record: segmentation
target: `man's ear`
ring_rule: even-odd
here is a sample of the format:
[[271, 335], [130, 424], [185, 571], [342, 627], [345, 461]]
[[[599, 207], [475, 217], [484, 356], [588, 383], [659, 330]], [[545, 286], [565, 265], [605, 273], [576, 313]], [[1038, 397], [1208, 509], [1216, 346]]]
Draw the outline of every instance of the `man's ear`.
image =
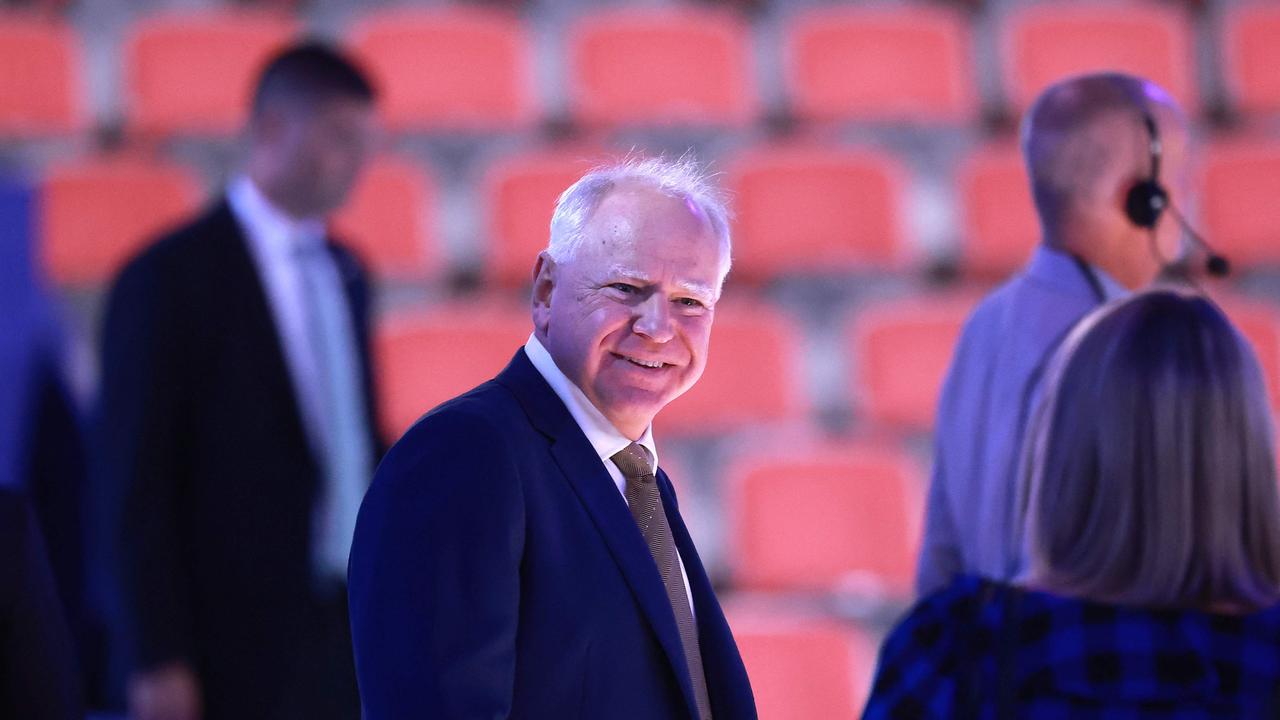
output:
[[544, 251], [538, 255], [533, 271], [532, 304], [532, 317], [536, 332], [541, 336], [545, 337], [550, 319], [551, 301], [556, 281], [558, 266], [552, 258]]

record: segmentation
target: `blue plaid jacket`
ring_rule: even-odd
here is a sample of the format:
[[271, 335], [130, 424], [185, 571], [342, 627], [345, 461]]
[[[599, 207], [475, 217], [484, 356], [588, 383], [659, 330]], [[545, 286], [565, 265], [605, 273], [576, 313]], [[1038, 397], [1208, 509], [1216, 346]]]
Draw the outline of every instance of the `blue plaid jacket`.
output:
[[1180, 610], [1149, 610], [1098, 603], [1022, 590], [966, 575], [921, 601], [885, 640], [864, 720], [919, 718], [1029, 718], [1044, 720], [1072, 718], [1143, 719], [1280, 718], [1280, 606], [1250, 615], [1230, 616]]

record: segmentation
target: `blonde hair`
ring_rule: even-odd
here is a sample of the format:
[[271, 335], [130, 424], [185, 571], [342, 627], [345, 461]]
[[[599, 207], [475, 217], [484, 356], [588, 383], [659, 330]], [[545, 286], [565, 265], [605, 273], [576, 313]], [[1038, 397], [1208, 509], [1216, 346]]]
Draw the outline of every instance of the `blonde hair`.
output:
[[1140, 294], [1098, 309], [1073, 330], [1051, 362], [1044, 401], [1029, 431], [1024, 457], [1025, 547], [1029, 583], [1050, 591], [1111, 602], [1156, 607], [1260, 609], [1280, 601], [1280, 494], [1277, 490], [1272, 424], [1261, 371], [1250, 347], [1211, 300], [1162, 289]]

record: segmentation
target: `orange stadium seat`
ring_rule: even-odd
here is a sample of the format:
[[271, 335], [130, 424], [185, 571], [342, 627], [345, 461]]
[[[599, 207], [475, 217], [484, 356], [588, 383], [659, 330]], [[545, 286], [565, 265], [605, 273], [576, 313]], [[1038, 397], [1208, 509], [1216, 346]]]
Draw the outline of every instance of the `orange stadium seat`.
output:
[[964, 159], [958, 168], [956, 189], [961, 212], [961, 240], [959, 259], [961, 268], [965, 273], [988, 279], [1000, 279], [1021, 267], [1030, 256], [1040, 237], [1040, 228], [1023, 159], [1017, 147], [1000, 145], [981, 148]]
[[44, 179], [41, 187], [40, 238], [44, 266], [57, 283], [71, 285], [94, 285], [109, 280], [125, 260], [158, 234], [196, 210], [201, 199], [200, 184], [191, 172], [179, 166], [130, 158], [98, 158], [52, 167]]
[[402, 313], [383, 321], [378, 328], [375, 353], [383, 429], [389, 438], [397, 438], [421, 416], [437, 405], [490, 379], [504, 368], [533, 329], [527, 307], [482, 300], [468, 303], [460, 301], [417, 313]]
[[790, 27], [786, 43], [786, 76], [795, 113], [804, 119], [835, 120], [941, 122], [966, 122], [977, 118], [978, 106], [971, 53], [969, 22], [963, 15], [949, 8], [906, 5], [887, 7], [843, 7], [812, 10], [800, 15]]
[[1243, 268], [1260, 265], [1280, 266], [1280, 176], [1280, 141], [1269, 139], [1249, 140], [1243, 139], [1212, 144], [1205, 155], [1202, 178], [1201, 214], [1204, 232], [1211, 243], [1237, 266]]
[[67, 132], [77, 129], [82, 123], [80, 97], [80, 51], [78, 39], [70, 26], [55, 21], [38, 19], [12, 13], [0, 13], [0, 135], [21, 138]]
[[798, 331], [783, 314], [765, 305], [726, 301], [717, 306], [706, 369], [702, 377], [690, 391], [666, 407], [656, 421], [656, 430], [663, 435], [703, 435], [731, 430], [752, 423], [780, 422], [795, 418], [801, 410], [799, 360], [794, 351], [799, 345]]
[[588, 170], [605, 159], [605, 154], [593, 149], [557, 149], [504, 157], [491, 166], [485, 178], [486, 215], [490, 223], [487, 274], [490, 279], [507, 286], [522, 286], [531, 282], [536, 255], [547, 246], [550, 222], [558, 196]]
[[916, 298], [886, 302], [863, 309], [854, 319], [849, 336], [854, 373], [854, 401], [874, 425], [911, 432], [926, 432], [931, 429], [942, 384], [964, 322], [975, 303], [975, 298], [966, 295]]
[[860, 715], [875, 668], [876, 644], [859, 629], [830, 619], [777, 612], [748, 614], [736, 612], [729, 608], [728, 619], [751, 681], [759, 717], [771, 720], [813, 720], [819, 718], [848, 718]]
[[1280, 35], [1280, 7], [1273, 3], [1255, 2], [1224, 7], [1224, 35], [1222, 41], [1226, 88], [1233, 106], [1246, 113], [1267, 114], [1280, 114], [1280, 46], [1276, 43]]
[[748, 123], [757, 111], [748, 26], [730, 12], [688, 8], [629, 8], [594, 12], [580, 20], [572, 29], [568, 40], [570, 65], [568, 85], [573, 118], [588, 125], [646, 124], [651, 125], [738, 125]]
[[297, 30], [296, 24], [283, 16], [249, 11], [210, 12], [149, 15], [136, 22], [127, 39], [125, 51], [126, 113], [129, 126], [145, 133], [228, 134], [238, 129], [248, 114], [254, 84], [261, 69], [270, 56], [288, 43]]
[[436, 206], [435, 185], [419, 167], [403, 160], [384, 158], [371, 165], [364, 173], [346, 206], [335, 220], [337, 234], [353, 245], [375, 274], [388, 279], [420, 279], [436, 271], [440, 264], [433, 224]]
[[520, 19], [513, 14], [473, 7], [421, 9], [400, 8], [377, 11], [363, 18], [352, 35], [356, 51], [375, 77], [382, 93], [378, 104], [389, 127], [398, 130], [492, 130], [528, 124], [535, 117], [529, 40]]
[[1223, 310], [1252, 347], [1259, 363], [1273, 408], [1280, 409], [1280, 309], [1274, 304], [1266, 301], [1236, 296], [1217, 298]]
[[873, 150], [835, 147], [806, 146], [762, 148], [745, 153], [731, 162], [725, 178], [735, 203], [735, 275], [757, 280], [784, 274], [838, 272], [859, 269], [896, 269], [904, 263], [906, 242], [902, 226], [907, 178], [906, 170], [896, 158]]
[[846, 591], [863, 592], [876, 597], [904, 598], [910, 594], [914, 573], [921, 502], [922, 470], [906, 454], [880, 446], [860, 445], [802, 447], [778, 449], [747, 448], [736, 457], [727, 474], [730, 515], [730, 561], [736, 586], [755, 590]]
[[1152, 80], [1167, 90], [1188, 112], [1196, 113], [1198, 105], [1191, 27], [1185, 13], [1176, 6], [1150, 3], [1060, 3], [1026, 4], [1011, 11], [1003, 28], [1003, 80], [1007, 100], [1016, 112], [1025, 109], [1040, 91], [1059, 79], [1078, 73], [1106, 70], [1122, 71]]

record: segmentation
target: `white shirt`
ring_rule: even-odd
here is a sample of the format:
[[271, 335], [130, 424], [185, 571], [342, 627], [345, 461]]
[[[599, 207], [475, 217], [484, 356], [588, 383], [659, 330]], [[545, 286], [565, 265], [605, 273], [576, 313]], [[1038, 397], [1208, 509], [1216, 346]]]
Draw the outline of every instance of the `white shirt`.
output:
[[243, 231], [271, 310], [304, 424], [314, 447], [322, 446], [323, 424], [320, 400], [324, 396], [320, 386], [319, 367], [308, 334], [303, 282], [296, 253], [304, 243], [325, 243], [325, 226], [320, 219], [297, 221], [274, 206], [248, 177], [240, 176], [231, 183], [227, 191], [228, 203]]
[[[535, 335], [531, 334], [524, 349], [531, 362], [564, 404], [596, 452], [625, 502], [625, 477], [611, 458], [633, 442], [621, 434], [611, 422], [594, 406], [581, 390], [559, 368], [552, 357]], [[653, 464], [651, 470], [656, 474], [658, 456], [650, 425], [637, 442], [649, 451]], [[677, 548], [677, 554], [691, 611], [696, 616], [690, 587], [683, 561]]]

